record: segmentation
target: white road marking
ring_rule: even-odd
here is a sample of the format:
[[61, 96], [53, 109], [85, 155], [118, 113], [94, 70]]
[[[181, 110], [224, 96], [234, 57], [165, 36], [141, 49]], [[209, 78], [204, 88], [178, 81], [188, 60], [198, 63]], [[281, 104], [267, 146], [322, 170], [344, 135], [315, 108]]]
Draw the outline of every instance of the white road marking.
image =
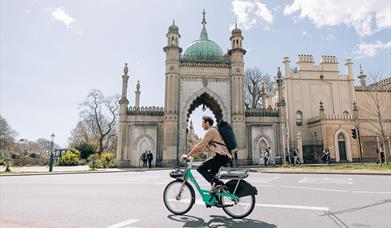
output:
[[331, 178], [327, 177], [321, 178], [317, 178], [305, 177], [301, 180], [297, 182], [303, 184], [303, 183], [320, 184], [330, 183], [339, 184], [349, 184], [349, 185], [353, 184], [353, 182], [352, 178]]
[[329, 211], [329, 208], [325, 207], [317, 207], [309, 206], [291, 205], [287, 205], [269, 204], [257, 204], [254, 206], [265, 207], [281, 208], [292, 209], [298, 209], [307, 210], [324, 211]]
[[352, 191], [352, 193], [361, 193], [376, 194], [391, 194], [391, 192], [380, 192], [366, 191]]
[[287, 188], [303, 189], [313, 190], [322, 191], [338, 192], [347, 192], [346, 190], [332, 189], [315, 188], [311, 187], [304, 187], [292, 186], [284, 185], [280, 185], [280, 187]]
[[118, 223], [108, 226], [107, 228], [124, 228], [131, 224], [139, 221], [139, 219], [131, 219]]
[[[308, 210], [323, 211], [329, 211], [329, 208], [325, 207], [304, 206], [298, 205], [289, 205], [271, 204], [255, 204], [255, 206], [260, 207], [268, 207], [277, 208], [296, 209]], [[196, 199], [195, 204], [196, 205], [205, 205], [205, 201], [204, 203], [201, 199]], [[187, 201], [181, 201], [184, 203], [189, 203], [189, 200], [185, 200]], [[173, 199], [169, 199], [169, 201], [176, 201]]]

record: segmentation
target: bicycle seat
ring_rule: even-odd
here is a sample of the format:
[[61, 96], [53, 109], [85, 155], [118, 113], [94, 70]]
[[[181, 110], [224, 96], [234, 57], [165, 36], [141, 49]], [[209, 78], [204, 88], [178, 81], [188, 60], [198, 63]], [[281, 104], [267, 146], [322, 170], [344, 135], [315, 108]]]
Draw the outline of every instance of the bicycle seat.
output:
[[222, 179], [243, 179], [247, 178], [249, 174], [248, 173], [249, 170], [248, 169], [236, 168], [231, 168], [221, 167], [217, 175], [217, 178]]

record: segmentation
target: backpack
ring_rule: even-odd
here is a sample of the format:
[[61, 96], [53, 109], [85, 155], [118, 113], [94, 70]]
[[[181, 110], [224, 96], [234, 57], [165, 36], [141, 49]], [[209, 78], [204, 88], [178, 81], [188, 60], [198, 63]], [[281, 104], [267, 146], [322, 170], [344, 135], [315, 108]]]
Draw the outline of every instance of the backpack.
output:
[[[225, 144], [224, 146], [226, 146], [230, 152], [231, 154], [232, 152], [232, 150], [237, 149], [237, 142], [231, 125], [228, 123], [222, 120], [221, 120], [217, 127], [219, 132], [222, 137]], [[218, 144], [220, 144], [219, 142]]]

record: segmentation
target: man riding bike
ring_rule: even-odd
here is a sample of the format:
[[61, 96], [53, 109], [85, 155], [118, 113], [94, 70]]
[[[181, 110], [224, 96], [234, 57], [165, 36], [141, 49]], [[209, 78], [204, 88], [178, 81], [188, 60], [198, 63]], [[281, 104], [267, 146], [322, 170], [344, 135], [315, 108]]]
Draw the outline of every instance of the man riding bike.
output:
[[182, 158], [185, 159], [188, 157], [192, 157], [199, 153], [206, 148], [208, 148], [215, 152], [215, 156], [205, 161], [197, 170], [212, 186], [211, 193], [215, 193], [224, 188], [224, 183], [219, 180], [215, 177], [220, 168], [230, 162], [232, 158], [231, 154], [225, 145], [224, 141], [218, 130], [213, 126], [214, 121], [211, 117], [207, 116], [202, 116], [202, 127], [206, 132], [204, 138], [192, 148], [188, 154], [184, 154]]

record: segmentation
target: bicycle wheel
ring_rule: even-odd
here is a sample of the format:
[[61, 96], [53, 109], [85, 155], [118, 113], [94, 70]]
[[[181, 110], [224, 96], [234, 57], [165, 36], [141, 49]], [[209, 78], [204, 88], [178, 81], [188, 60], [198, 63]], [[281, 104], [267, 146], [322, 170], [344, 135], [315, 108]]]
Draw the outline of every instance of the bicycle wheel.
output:
[[195, 194], [193, 189], [191, 185], [187, 182], [183, 185], [183, 181], [181, 180], [174, 180], [167, 185], [164, 191], [163, 196], [164, 203], [168, 210], [173, 213], [177, 215], [182, 215], [186, 213], [191, 209], [195, 202]]
[[244, 196], [239, 198], [238, 200], [234, 200], [231, 198], [226, 196], [222, 196], [221, 199], [222, 207], [225, 213], [234, 218], [243, 218], [249, 215], [253, 210], [255, 206], [255, 195], [247, 195], [249, 196]]

